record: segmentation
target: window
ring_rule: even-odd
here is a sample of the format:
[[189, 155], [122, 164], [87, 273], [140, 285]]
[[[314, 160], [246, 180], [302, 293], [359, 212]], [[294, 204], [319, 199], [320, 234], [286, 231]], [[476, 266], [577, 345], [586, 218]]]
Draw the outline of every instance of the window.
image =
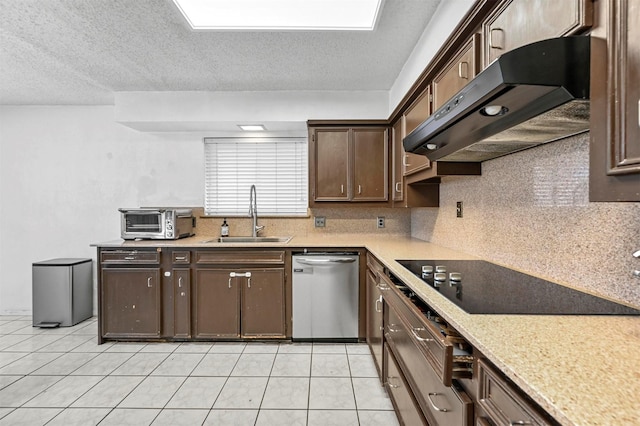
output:
[[250, 187], [255, 184], [257, 193], [257, 210], [260, 215], [280, 216], [307, 215], [308, 198], [307, 171], [308, 167], [307, 156], [307, 141], [303, 138], [205, 138], [205, 214], [223, 216], [248, 216]]

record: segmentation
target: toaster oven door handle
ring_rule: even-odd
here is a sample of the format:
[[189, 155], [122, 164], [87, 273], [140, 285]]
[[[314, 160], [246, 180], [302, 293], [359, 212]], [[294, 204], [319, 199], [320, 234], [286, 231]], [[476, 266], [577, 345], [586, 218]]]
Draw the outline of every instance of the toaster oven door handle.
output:
[[160, 214], [164, 213], [167, 209], [151, 209], [147, 210], [135, 209], [130, 209], [121, 208], [117, 209], [122, 213], [131, 214], [151, 214], [155, 213]]

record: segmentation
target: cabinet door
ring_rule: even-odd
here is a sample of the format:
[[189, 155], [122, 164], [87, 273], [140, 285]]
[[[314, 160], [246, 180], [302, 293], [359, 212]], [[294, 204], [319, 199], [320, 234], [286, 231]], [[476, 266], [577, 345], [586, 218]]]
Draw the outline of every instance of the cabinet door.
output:
[[101, 272], [101, 293], [102, 336], [107, 337], [159, 337], [161, 330], [160, 303], [161, 305], [160, 268], [103, 268]]
[[388, 198], [388, 150], [387, 129], [383, 128], [358, 128], [352, 130], [353, 134], [353, 156], [354, 160], [353, 165], [353, 201], [386, 201]]
[[315, 170], [315, 184], [313, 198], [317, 201], [348, 201], [350, 195], [348, 191], [349, 185], [348, 175], [349, 171], [349, 129], [314, 129], [312, 144], [313, 142], [315, 162], [311, 165]]
[[382, 356], [383, 340], [382, 325], [383, 313], [382, 309], [383, 303], [381, 293], [377, 286], [378, 282], [376, 275], [371, 270], [367, 270], [366, 283], [366, 339], [371, 351], [374, 356], [374, 360], [379, 373], [382, 372]]
[[[431, 89], [429, 85], [422, 94], [407, 110], [404, 114], [405, 126], [401, 133], [400, 142], [402, 146], [402, 139], [414, 130], [431, 115], [432, 108], [431, 103]], [[410, 153], [405, 153], [403, 148], [404, 157], [402, 161], [403, 169], [403, 173], [405, 176], [430, 167], [430, 162], [426, 156]]]
[[607, 2], [599, 2], [596, 12], [596, 27], [592, 33], [591, 93], [590, 166], [589, 181], [590, 201], [640, 201], [640, 84], [640, 2], [631, 0], [611, 0]]
[[512, 0], [488, 19], [483, 26], [485, 42], [485, 65], [489, 64], [498, 57], [508, 51], [524, 45], [545, 39], [577, 33], [592, 25], [592, 0]]
[[404, 135], [405, 117], [401, 116], [394, 124], [392, 128], [392, 186], [391, 188], [393, 201], [402, 201], [404, 192], [403, 190], [404, 158], [405, 153], [403, 148], [402, 141]]
[[191, 289], [190, 269], [186, 268], [174, 269], [174, 337], [181, 338], [191, 338]]
[[240, 322], [239, 309], [240, 295], [239, 278], [232, 278], [230, 274], [236, 270], [220, 269], [209, 269], [201, 268], [196, 271], [194, 298], [195, 313], [194, 328], [196, 338], [212, 338], [217, 337], [236, 338], [240, 337]]
[[275, 337], [282, 338], [286, 336], [285, 317], [285, 287], [284, 268], [271, 268], [267, 269], [252, 269], [246, 270], [252, 275], [241, 279], [242, 291], [241, 329], [243, 337]]
[[479, 34], [475, 34], [460, 50], [455, 56], [434, 79], [433, 84], [433, 109], [436, 110], [443, 105], [469, 82], [477, 73], [479, 69]]

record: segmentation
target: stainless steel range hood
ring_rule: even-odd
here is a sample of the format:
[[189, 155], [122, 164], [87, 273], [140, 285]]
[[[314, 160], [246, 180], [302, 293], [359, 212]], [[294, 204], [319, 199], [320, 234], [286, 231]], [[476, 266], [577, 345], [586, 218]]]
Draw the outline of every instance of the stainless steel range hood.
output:
[[524, 46], [504, 54], [487, 67], [446, 103], [402, 140], [405, 151], [425, 155], [432, 161], [467, 162], [480, 162], [587, 131], [589, 127], [590, 36], [573, 36], [545, 40]]

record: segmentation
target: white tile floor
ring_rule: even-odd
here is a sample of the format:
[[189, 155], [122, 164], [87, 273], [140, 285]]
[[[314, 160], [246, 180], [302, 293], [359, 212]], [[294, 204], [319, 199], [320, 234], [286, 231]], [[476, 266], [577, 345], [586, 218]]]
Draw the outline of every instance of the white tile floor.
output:
[[378, 425], [391, 426], [399, 424], [390, 401], [378, 378], [367, 344], [215, 343], [109, 343], [97, 345], [97, 322], [93, 318], [75, 326], [52, 329], [33, 328], [29, 316], [0, 316], [0, 425], [179, 425], [278, 425]]

